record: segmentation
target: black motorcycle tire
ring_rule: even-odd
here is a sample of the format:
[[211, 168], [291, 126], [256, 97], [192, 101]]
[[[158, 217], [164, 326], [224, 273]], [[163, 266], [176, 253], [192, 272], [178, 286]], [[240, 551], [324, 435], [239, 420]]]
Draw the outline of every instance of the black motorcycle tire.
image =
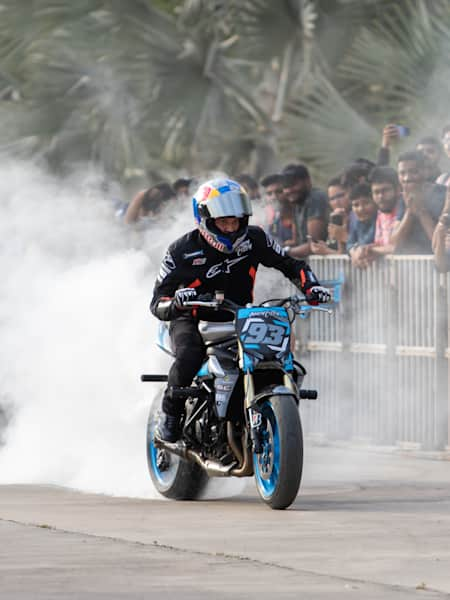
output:
[[206, 485], [208, 479], [207, 475], [199, 465], [185, 460], [164, 450], [166, 459], [169, 463], [169, 468], [163, 471], [158, 468], [156, 459], [159, 451], [155, 447], [153, 443], [154, 432], [157, 421], [158, 414], [161, 406], [162, 394], [153, 402], [149, 415], [147, 425], [146, 447], [147, 463], [150, 475], [153, 483], [157, 491], [166, 498], [177, 500], [195, 500], [200, 496]]
[[301, 481], [303, 462], [303, 438], [302, 429], [298, 406], [293, 396], [285, 395], [274, 395], [263, 400], [260, 404], [262, 415], [263, 453], [253, 455], [254, 469], [256, 486], [259, 494], [263, 501], [273, 509], [284, 509], [290, 506], [296, 499]]

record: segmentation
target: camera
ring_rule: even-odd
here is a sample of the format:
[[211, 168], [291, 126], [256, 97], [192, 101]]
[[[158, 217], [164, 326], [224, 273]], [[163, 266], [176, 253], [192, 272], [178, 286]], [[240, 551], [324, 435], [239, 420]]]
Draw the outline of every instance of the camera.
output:
[[344, 219], [342, 214], [332, 214], [330, 217], [329, 222], [330, 220], [330, 224], [341, 226], [343, 225]]

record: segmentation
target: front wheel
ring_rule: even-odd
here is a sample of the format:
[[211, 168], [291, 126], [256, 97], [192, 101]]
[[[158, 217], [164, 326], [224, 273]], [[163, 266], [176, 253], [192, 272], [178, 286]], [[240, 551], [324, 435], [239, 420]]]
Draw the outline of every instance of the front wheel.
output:
[[259, 493], [264, 502], [274, 509], [284, 509], [291, 505], [297, 495], [300, 485], [303, 462], [303, 440], [301, 422], [298, 407], [293, 396], [283, 395], [275, 395], [263, 401], [260, 407], [262, 415], [261, 432], [262, 452], [253, 455], [254, 469], [256, 485]]
[[147, 451], [147, 462], [150, 475], [156, 490], [165, 497], [177, 500], [192, 500], [198, 498], [206, 484], [208, 477], [199, 465], [187, 461], [163, 449], [157, 448], [154, 443], [154, 434], [161, 405], [162, 393], [154, 402], [151, 408], [148, 420], [146, 445]]

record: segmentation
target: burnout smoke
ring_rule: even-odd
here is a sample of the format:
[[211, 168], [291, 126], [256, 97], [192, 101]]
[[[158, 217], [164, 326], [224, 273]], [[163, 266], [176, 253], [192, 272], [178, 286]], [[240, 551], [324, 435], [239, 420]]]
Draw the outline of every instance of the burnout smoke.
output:
[[0, 268], [2, 275], [2, 290], [0, 301], [1, 358], [0, 363], [0, 404], [7, 409], [10, 419], [0, 451], [0, 483], [48, 483], [71, 486], [87, 491], [126, 495], [154, 495], [145, 464], [145, 425], [151, 398], [156, 389], [139, 383], [139, 374], [149, 370], [166, 372], [167, 362], [154, 346], [157, 324], [147, 310], [163, 247], [185, 227], [175, 223], [152, 232], [146, 251], [131, 249], [123, 227], [114, 221], [112, 202], [99, 194], [83, 194], [82, 175], [77, 186], [73, 177], [68, 184], [51, 178], [28, 164], [7, 164], [0, 168], [0, 186], [2, 201], [2, 218], [0, 224]]
[[[13, 163], [0, 166], [0, 191], [2, 199], [2, 218], [0, 224], [0, 270], [2, 274], [2, 292], [0, 298], [0, 328], [2, 341], [0, 365], [0, 484], [21, 483], [56, 484], [90, 492], [127, 496], [157, 497], [147, 470], [145, 447], [146, 422], [151, 402], [159, 389], [158, 384], [141, 384], [138, 377], [142, 372], [166, 373], [172, 360], [155, 347], [158, 323], [150, 314], [148, 308], [154, 283], [166, 246], [194, 226], [190, 203], [162, 215], [145, 230], [126, 226], [115, 220], [112, 199], [101, 194], [99, 185], [86, 185], [87, 178], [84, 172], [63, 181], [52, 178], [30, 164]], [[232, 494], [242, 489], [242, 481], [214, 482], [204, 494], [208, 498]], [[4, 429], [3, 410], [9, 416], [8, 426]]]

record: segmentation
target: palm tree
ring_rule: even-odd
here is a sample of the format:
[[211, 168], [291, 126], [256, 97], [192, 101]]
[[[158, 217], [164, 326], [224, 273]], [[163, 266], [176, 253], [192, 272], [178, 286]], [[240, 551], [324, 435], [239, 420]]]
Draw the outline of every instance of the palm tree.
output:
[[[35, 3], [28, 19], [36, 24], [37, 37], [31, 34], [10, 50], [7, 31], [15, 23], [26, 16], [12, 2], [7, 5], [0, 37], [8, 57], [15, 56], [11, 71], [19, 74], [17, 88], [21, 101], [17, 107], [16, 137], [21, 141], [15, 144], [16, 150], [29, 150], [44, 156], [58, 169], [74, 161], [98, 161], [110, 172], [123, 176], [127, 171], [164, 172], [164, 164], [212, 167], [211, 149], [217, 147], [214, 157], [227, 155], [220, 143], [221, 131], [227, 136], [237, 122], [251, 121], [257, 131], [265, 128], [266, 116], [253, 101], [240, 77], [226, 56], [226, 51], [233, 40], [227, 39], [228, 31], [214, 20], [217, 15], [209, 2], [186, 2], [178, 19], [154, 9], [147, 3], [136, 0], [127, 4], [127, 13], [123, 15], [123, 4], [116, 2], [88, 2], [82, 7], [56, 0]], [[24, 144], [31, 139], [33, 144]]]
[[[317, 175], [332, 174], [357, 156], [374, 156], [379, 134], [384, 123], [395, 122], [409, 125], [416, 135], [438, 133], [443, 123], [448, 122], [448, 104], [450, 97], [450, 7], [446, 1], [429, 3], [418, 0], [405, 0], [401, 3], [387, 4], [374, 20], [361, 25], [350, 46], [344, 53], [332, 76], [320, 64], [311, 78], [312, 91], [290, 103], [284, 138], [283, 153], [287, 158], [296, 152], [310, 162]], [[403, 147], [413, 143], [407, 139]]]
[[393, 120], [419, 127], [439, 122], [448, 105], [450, 11], [447, 0], [401, 0], [279, 0], [230, 0], [226, 3], [209, 0], [131, 0], [125, 5], [117, 0], [84, 0], [73, 4], [62, 0], [36, 0], [30, 5], [4, 0], [0, 30], [0, 109], [4, 125], [3, 150], [43, 158], [58, 170], [77, 161], [96, 162], [121, 179], [134, 172], [154, 178], [171, 177], [179, 167], [194, 172], [215, 168], [232, 171], [249, 168], [258, 174], [289, 159], [305, 160], [322, 181], [356, 156], [372, 154], [377, 144], [377, 132], [385, 121]]
[[[267, 116], [254, 100], [243, 73], [237, 69], [230, 52], [236, 39], [228, 25], [228, 13], [219, 8], [212, 2], [191, 0], [184, 3], [176, 24], [176, 30], [167, 35], [158, 30], [149, 22], [133, 23], [133, 33], [142, 44], [134, 64], [134, 78], [140, 88], [140, 97], [147, 88], [147, 97], [152, 98], [147, 107], [147, 120], [151, 123], [153, 113], [159, 115], [158, 132], [163, 142], [163, 156], [171, 162], [188, 164], [192, 168], [200, 164], [206, 168], [213, 167], [219, 157], [223, 167], [227, 167], [228, 141], [233, 130], [246, 130], [250, 123], [253, 131], [267, 131], [269, 124]], [[150, 71], [149, 78], [144, 76]]]
[[392, 118], [406, 120], [417, 128], [431, 127], [444, 116], [448, 115], [450, 55], [450, 5], [444, 0], [431, 3], [420, 0], [406, 0], [397, 4], [372, 27], [362, 29], [351, 50], [343, 61], [340, 72], [343, 87], [352, 83], [353, 94], [360, 110], [382, 121]]

